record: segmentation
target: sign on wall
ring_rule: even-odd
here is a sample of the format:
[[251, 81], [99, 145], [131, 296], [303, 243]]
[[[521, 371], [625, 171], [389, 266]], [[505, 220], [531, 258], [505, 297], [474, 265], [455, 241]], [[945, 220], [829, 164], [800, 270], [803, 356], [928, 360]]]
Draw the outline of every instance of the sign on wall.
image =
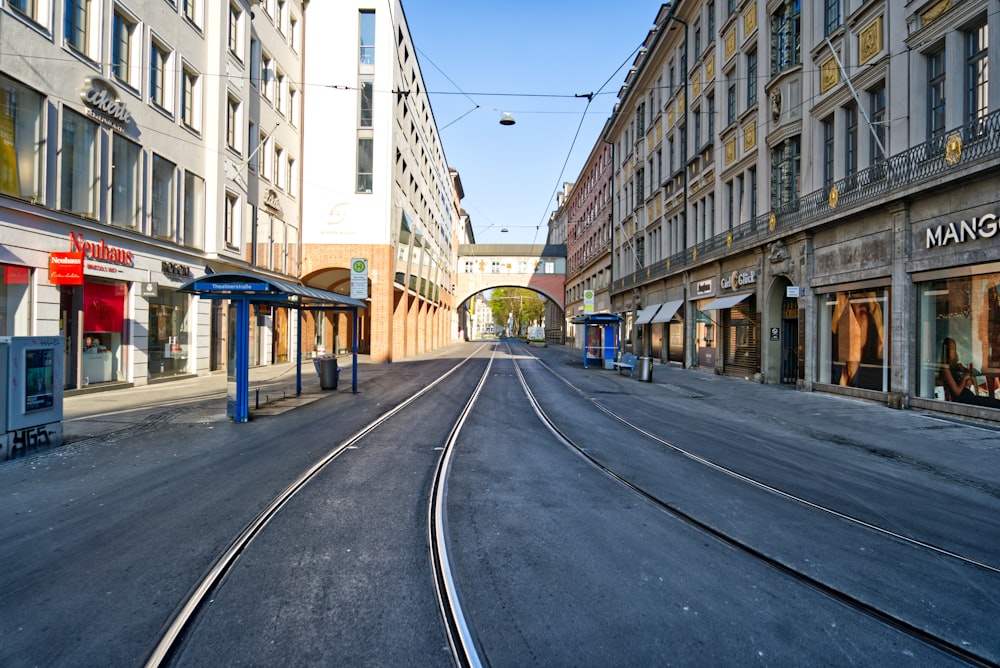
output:
[[82, 285], [84, 281], [84, 254], [73, 252], [51, 252], [49, 259], [49, 282], [54, 285]]
[[368, 299], [368, 263], [367, 259], [361, 258], [356, 258], [351, 260], [350, 289], [350, 297], [356, 299]]

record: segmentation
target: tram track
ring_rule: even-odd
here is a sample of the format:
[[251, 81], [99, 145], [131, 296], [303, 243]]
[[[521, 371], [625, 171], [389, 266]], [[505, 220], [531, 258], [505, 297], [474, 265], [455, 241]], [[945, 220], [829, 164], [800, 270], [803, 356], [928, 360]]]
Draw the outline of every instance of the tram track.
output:
[[[792, 579], [848, 607], [967, 664], [977, 666], [996, 666], [1000, 664], [969, 649], [961, 642], [931, 632], [897, 614], [883, 609], [809, 574], [728, 531], [723, 530], [632, 480], [630, 474], [607, 465], [591, 453], [588, 445], [574, 441], [545, 410], [522, 371], [522, 366], [508, 345], [517, 378], [537, 417], [560, 442], [604, 474], [645, 500], [703, 533], [730, 546]], [[703, 467], [773, 496], [879, 536], [992, 575], [1000, 574], [1000, 567], [918, 539], [812, 501], [712, 461], [673, 443], [622, 416], [608, 406], [589, 396], [535, 355], [528, 352], [528, 356], [554, 378], [607, 417], [646, 439]]]
[[[189, 629], [251, 545], [295, 498], [313, 482], [321, 472], [345, 453], [360, 448], [367, 437], [422, 399], [433, 397], [433, 392], [483, 350], [484, 346], [477, 349], [421, 389], [377, 417], [352, 435], [335, 446], [303, 472], [263, 508], [212, 564], [177, 607], [143, 664], [148, 668], [170, 665], [184, 644]], [[427, 527], [431, 566], [438, 600], [437, 604], [455, 665], [478, 666], [483, 665], [457, 595], [446, 536], [445, 498], [452, 451], [465, 419], [471, 410], [490, 372], [495, 351], [494, 347], [485, 369], [467, 400], [442, 447], [429, 492], [430, 500]]]

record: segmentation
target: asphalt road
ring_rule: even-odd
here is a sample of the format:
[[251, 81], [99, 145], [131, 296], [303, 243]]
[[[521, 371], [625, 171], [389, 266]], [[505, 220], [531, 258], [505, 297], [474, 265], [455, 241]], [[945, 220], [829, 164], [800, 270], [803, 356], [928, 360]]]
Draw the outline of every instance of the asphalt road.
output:
[[[989, 564], [1000, 563], [1000, 441], [997, 430], [873, 404], [660, 366], [648, 384], [603, 369], [583, 369], [579, 350], [517, 348], [525, 376], [567, 435], [607, 466], [765, 554], [963, 642], [999, 663], [997, 576], [870, 531], [757, 488], [602, 417], [589, 398], [629, 417], [679, 448], [789, 492]], [[448, 518], [464, 599], [491, 665], [687, 665], [763, 663], [769, 665], [943, 665], [946, 657], [711, 537], [628, 490], [553, 438], [535, 419], [516, 383], [513, 362], [498, 360], [458, 447], [449, 493]], [[53, 451], [0, 465], [0, 499], [9, 520], [0, 524], [0, 666], [137, 665], [194, 582], [264, 505], [328, 450], [473, 351], [474, 344], [460, 344], [416, 360], [361, 368], [359, 395], [339, 391], [241, 425], [219, 418], [218, 398], [172, 406], [105, 399], [107, 425], [74, 422], [74, 434], [102, 433]], [[180, 658], [183, 665], [447, 664], [449, 660], [426, 573], [426, 499], [422, 493], [446, 430], [475, 374], [466, 372], [366, 446], [346, 452], [269, 525], [224, 583]], [[528, 355], [535, 355], [583, 389], [583, 396], [572, 393]]]

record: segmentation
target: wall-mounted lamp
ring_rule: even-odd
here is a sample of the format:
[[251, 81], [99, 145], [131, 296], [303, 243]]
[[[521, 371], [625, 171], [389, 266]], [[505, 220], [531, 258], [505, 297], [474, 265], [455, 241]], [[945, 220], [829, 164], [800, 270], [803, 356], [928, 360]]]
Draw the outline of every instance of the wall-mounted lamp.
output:
[[510, 126], [515, 124], [515, 120], [511, 117], [510, 113], [504, 112], [503, 116], [498, 123], [505, 126]]

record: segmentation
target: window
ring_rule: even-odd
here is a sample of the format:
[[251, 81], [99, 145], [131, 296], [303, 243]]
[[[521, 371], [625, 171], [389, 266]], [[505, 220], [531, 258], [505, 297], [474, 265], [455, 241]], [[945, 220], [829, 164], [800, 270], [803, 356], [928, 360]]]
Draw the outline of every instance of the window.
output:
[[855, 105], [851, 105], [845, 108], [846, 141], [845, 142], [845, 176], [852, 177], [856, 174], [858, 166], [858, 110]]
[[289, 33], [288, 35], [290, 48], [295, 52], [299, 52], [299, 43], [300, 39], [298, 31], [299, 27], [299, 19], [293, 14], [289, 14]]
[[115, 226], [130, 229], [136, 229], [141, 211], [140, 146], [117, 133], [113, 133], [112, 144], [111, 201], [111, 210], [110, 223]]
[[284, 114], [286, 110], [286, 97], [285, 93], [287, 86], [286, 76], [279, 69], [276, 74], [275, 87], [275, 108], [279, 113]]
[[934, 138], [944, 133], [945, 127], [945, 51], [942, 49], [928, 56], [928, 138]]
[[800, 64], [800, 0], [791, 0], [781, 4], [778, 9], [771, 17], [771, 45], [772, 49], [771, 68], [771, 74], [774, 75], [786, 69]]
[[248, 155], [247, 164], [249, 169], [252, 171], [257, 171], [258, 149], [260, 136], [258, 132], [258, 128], [256, 124], [251, 121], [249, 124], [247, 145]]
[[250, 68], [250, 84], [259, 88], [261, 79], [261, 46], [259, 41], [255, 37], [251, 37], [250, 44], [250, 58], [249, 62]]
[[785, 140], [772, 149], [772, 208], [777, 209], [782, 206], [796, 201], [798, 196], [798, 180], [800, 165], [800, 139], [798, 135]]
[[261, 83], [260, 90], [264, 98], [270, 101], [273, 100], [274, 92], [274, 60], [267, 54], [262, 52], [261, 61]]
[[888, 392], [890, 370], [888, 348], [891, 339], [889, 291], [886, 287], [816, 295], [819, 299], [820, 324], [818, 333], [819, 367], [819, 381], [824, 383]]
[[825, 5], [824, 24], [824, 36], [830, 36], [840, 25], [840, 0], [824, 0]]
[[281, 173], [284, 166], [285, 155], [283, 147], [275, 143], [274, 147], [273, 174], [272, 181], [275, 186], [280, 188], [283, 183], [282, 175]]
[[822, 122], [823, 136], [824, 143], [823, 152], [823, 182], [825, 186], [831, 186], [835, 179], [834, 171], [835, 163], [835, 147], [834, 124], [832, 117]]
[[373, 81], [362, 81], [360, 86], [359, 95], [360, 100], [359, 127], [364, 128], [371, 128], [373, 120]]
[[204, 249], [205, 229], [205, 180], [190, 171], [185, 171], [184, 180], [183, 227], [183, 243], [187, 246], [200, 249]]
[[259, 137], [258, 154], [260, 157], [258, 161], [259, 165], [259, 173], [261, 178], [268, 179], [271, 172], [271, 156], [268, 143], [269, 139], [267, 134], [261, 130]]
[[292, 126], [296, 126], [299, 124], [300, 108], [300, 100], [299, 93], [296, 88], [290, 85], [289, 87], [288, 100], [288, 117]]
[[85, 117], [65, 108], [63, 114], [61, 160], [61, 191], [60, 208], [65, 211], [96, 219], [98, 215], [98, 201], [100, 173], [98, 144], [99, 126]]
[[188, 21], [196, 26], [200, 26], [199, 7], [199, 0], [182, 0], [182, 7], [185, 17]]
[[295, 197], [298, 185], [298, 178], [296, 172], [296, 162], [294, 158], [288, 156], [286, 171], [286, 184], [285, 189], [291, 196]]
[[150, 55], [150, 88], [149, 93], [151, 102], [161, 109], [170, 111], [172, 93], [169, 76], [170, 69], [170, 54], [166, 47], [154, 40], [151, 44]]
[[715, 98], [714, 94], [711, 94], [706, 97], [707, 115], [707, 137], [706, 141], [709, 143], [713, 143], [715, 134], [715, 115], [716, 111], [715, 106]]
[[707, 34], [710, 40], [714, 40], [716, 34], [715, 27], [715, 2], [712, 0], [706, 4], [707, 20]]
[[200, 92], [200, 76], [186, 67], [183, 67], [182, 72], [181, 107], [182, 121], [184, 125], [193, 130], [200, 130], [201, 107]]
[[242, 30], [243, 12], [235, 5], [231, 4], [229, 10], [228, 45], [230, 54], [242, 62]]
[[757, 104], [757, 53], [755, 49], [747, 54], [747, 107], [749, 108]]
[[44, 97], [33, 90], [23, 86], [0, 74], [0, 136], [2, 140], [0, 155], [0, 193], [26, 199], [42, 197], [42, 158], [45, 148], [43, 128]]
[[8, 4], [13, 9], [14, 9], [24, 16], [34, 21], [38, 21], [37, 6], [36, 0], [10, 0]]
[[139, 54], [135, 54], [133, 50], [136, 42], [134, 38], [137, 26], [136, 22], [116, 9], [113, 20], [112, 27], [111, 58], [111, 73], [119, 81], [134, 89], [138, 87], [137, 82], [139, 63]]
[[150, 209], [152, 228], [151, 226], [151, 236], [167, 239], [172, 239], [174, 235], [175, 223], [174, 187], [175, 165], [158, 155], [154, 154], [152, 160], [151, 199], [152, 200]]
[[375, 56], [375, 12], [371, 10], [361, 10], [359, 14], [359, 61], [361, 65], [373, 65]]
[[227, 147], [238, 153], [240, 152], [241, 124], [240, 107], [240, 101], [231, 95], [227, 99]]
[[225, 199], [224, 241], [226, 246], [230, 248], [235, 248], [237, 243], [236, 231], [240, 224], [240, 206], [239, 197], [235, 194], [227, 192]]
[[369, 138], [359, 138], [357, 152], [357, 193], [373, 193], [373, 139]]
[[736, 107], [737, 93], [736, 84], [734, 83], [729, 86], [727, 93], [727, 125], [730, 125], [736, 122]]
[[701, 29], [700, 24], [696, 24], [694, 27], [694, 42], [693, 40], [694, 55], [696, 59], [701, 55], [702, 50]]
[[869, 154], [870, 162], [873, 165], [885, 159], [885, 151], [887, 139], [886, 98], [885, 86], [882, 84], [870, 92], [871, 98], [871, 108], [870, 119], [874, 135], [870, 145], [870, 150]]
[[89, 37], [90, 0], [65, 0], [64, 11], [64, 38], [67, 45], [83, 55], [88, 55]]
[[980, 121], [988, 114], [988, 25], [984, 23], [965, 34], [967, 51], [966, 72], [966, 90], [968, 91], [966, 103], [966, 117], [968, 121]]

